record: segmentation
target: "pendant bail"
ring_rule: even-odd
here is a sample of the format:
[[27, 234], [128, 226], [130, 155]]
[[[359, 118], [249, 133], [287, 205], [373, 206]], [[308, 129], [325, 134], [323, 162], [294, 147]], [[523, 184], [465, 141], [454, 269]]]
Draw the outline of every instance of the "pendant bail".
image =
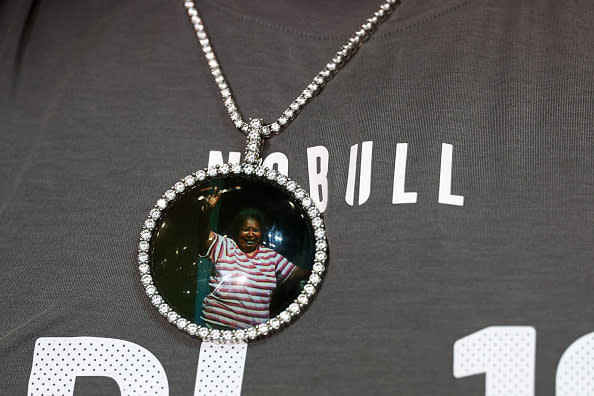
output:
[[249, 131], [247, 137], [246, 147], [244, 159], [244, 162], [254, 165], [261, 163], [261, 153], [263, 145], [264, 137], [263, 128], [263, 124], [262, 119], [250, 119], [249, 127]]

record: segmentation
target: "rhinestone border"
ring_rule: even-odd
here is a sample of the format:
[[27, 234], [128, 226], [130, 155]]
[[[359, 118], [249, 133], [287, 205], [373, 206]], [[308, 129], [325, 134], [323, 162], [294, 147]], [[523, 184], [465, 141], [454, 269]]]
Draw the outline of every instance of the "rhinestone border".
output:
[[[325, 274], [328, 255], [328, 245], [323, 218], [305, 189], [285, 175], [269, 168], [249, 163], [225, 163], [225, 164], [199, 170], [181, 179], [163, 193], [150, 211], [142, 226], [138, 243], [137, 264], [142, 284], [151, 304], [173, 325], [182, 331], [201, 340], [226, 344], [255, 341], [278, 332], [290, 325], [308, 306], [317, 292]], [[297, 298], [281, 313], [265, 322], [254, 327], [234, 330], [217, 330], [201, 326], [183, 317], [173, 310], [159, 293], [153, 281], [150, 268], [151, 260], [149, 253], [157, 221], [165, 209], [180, 196], [193, 189], [197, 183], [207, 182], [214, 177], [241, 176], [271, 184], [287, 193], [302, 209], [314, 233], [315, 246], [314, 259], [310, 276]]]

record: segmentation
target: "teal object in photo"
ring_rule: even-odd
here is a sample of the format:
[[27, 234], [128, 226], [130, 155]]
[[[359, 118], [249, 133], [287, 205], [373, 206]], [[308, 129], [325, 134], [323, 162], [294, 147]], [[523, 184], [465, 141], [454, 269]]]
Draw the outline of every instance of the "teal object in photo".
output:
[[210, 293], [209, 282], [211, 271], [213, 270], [214, 264], [208, 257], [200, 257], [198, 264], [197, 275], [194, 316], [194, 322], [199, 325], [204, 326], [204, 323], [201, 317], [202, 311], [202, 305], [205, 298]]

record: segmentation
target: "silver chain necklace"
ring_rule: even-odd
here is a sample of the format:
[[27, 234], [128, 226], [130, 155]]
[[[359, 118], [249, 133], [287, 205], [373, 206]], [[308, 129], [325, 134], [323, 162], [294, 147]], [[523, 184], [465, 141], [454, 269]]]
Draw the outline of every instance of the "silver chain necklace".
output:
[[306, 190], [286, 175], [262, 165], [261, 152], [264, 140], [279, 133], [290, 124], [304, 107], [349, 60], [399, 4], [400, 0], [386, 0], [380, 7], [348, 40], [275, 122], [266, 123], [256, 117], [246, 121], [241, 114], [213, 50], [202, 20], [192, 0], [184, 3], [211, 72], [231, 120], [239, 130], [248, 136], [243, 164], [227, 163], [196, 171], [182, 178], [164, 192], [150, 211], [141, 229], [137, 259], [141, 282], [147, 295], [160, 314], [180, 330], [205, 342], [244, 343], [275, 333], [292, 323], [305, 309], [316, 295], [325, 273], [329, 253], [325, 226], [320, 212]]
[[202, 19], [195, 6], [194, 0], [186, 0], [184, 4], [200, 45], [229, 116], [237, 128], [248, 136], [248, 144], [245, 154], [245, 163], [257, 163], [259, 159], [262, 139], [266, 139], [283, 131], [296, 117], [301, 111], [341, 69], [377, 29], [379, 25], [385, 21], [399, 4], [401, 0], [386, 0], [373, 15], [363, 23], [305, 88], [298, 97], [294, 99], [277, 120], [269, 124], [258, 118], [251, 118], [249, 122], [245, 120], [240, 111], [212, 47]]

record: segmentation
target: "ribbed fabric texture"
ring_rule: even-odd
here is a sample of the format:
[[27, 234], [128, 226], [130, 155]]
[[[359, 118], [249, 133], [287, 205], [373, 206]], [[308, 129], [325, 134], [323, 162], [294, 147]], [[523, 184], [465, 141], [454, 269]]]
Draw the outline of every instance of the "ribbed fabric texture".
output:
[[[290, 176], [309, 189], [308, 154], [328, 153], [327, 225], [330, 254], [329, 272], [313, 304], [295, 324], [274, 337], [248, 347], [243, 395], [479, 395], [485, 392], [483, 376], [455, 380], [451, 372], [454, 341], [490, 325], [525, 325], [537, 328], [536, 395], [553, 396], [558, 359], [573, 340], [594, 330], [592, 312], [594, 269], [592, 265], [594, 85], [594, 9], [589, 2], [452, 0], [424, 2], [407, 1], [283, 133], [267, 142], [266, 151], [286, 154]], [[200, 343], [169, 325], [150, 304], [140, 284], [135, 261], [137, 237], [145, 217], [160, 194], [180, 178], [207, 165], [210, 150], [243, 152], [244, 139], [227, 117], [180, 1], [28, 1], [4, 1], [0, 7], [0, 175], [0, 243], [2, 262], [0, 318], [0, 375], [6, 395], [26, 394], [36, 338], [58, 336], [111, 337], [133, 342], [153, 352], [167, 373], [171, 395], [192, 395]], [[367, 18], [345, 0], [342, 19], [333, 14], [327, 26], [322, 11], [274, 18], [242, 11], [250, 2], [198, 1], [216, 52], [244, 115], [276, 119], [352, 32], [349, 23]], [[417, 192], [417, 203], [393, 204], [396, 147], [407, 142], [405, 192]], [[463, 207], [439, 202], [440, 166], [444, 143], [452, 146], [450, 195], [464, 196]], [[110, 379], [78, 378], [75, 395], [120, 394]], [[357, 146], [353, 205], [346, 202], [351, 146]], [[361, 164], [363, 142], [372, 142], [371, 161]], [[370, 195], [361, 203], [358, 191], [368, 182]], [[371, 177], [361, 179], [362, 165]]]

